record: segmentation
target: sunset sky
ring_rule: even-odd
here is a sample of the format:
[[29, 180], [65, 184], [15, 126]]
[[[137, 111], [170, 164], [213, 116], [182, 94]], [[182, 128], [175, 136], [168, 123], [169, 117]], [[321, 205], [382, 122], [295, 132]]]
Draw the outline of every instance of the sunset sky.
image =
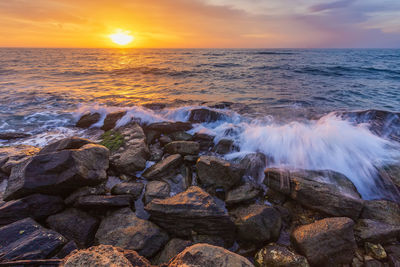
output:
[[119, 29], [130, 33], [135, 39], [129, 46], [136, 47], [174, 47], [178, 48], [207, 47], [223, 48], [238, 47], [261, 48], [298, 47], [302, 48], [319, 47], [400, 47], [400, 0], [341, 0], [337, 1], [307, 0], [93, 0], [89, 1], [79, 0], [0, 0], [0, 46], [5, 47], [113, 47], [118, 45], [112, 43], [109, 36]]

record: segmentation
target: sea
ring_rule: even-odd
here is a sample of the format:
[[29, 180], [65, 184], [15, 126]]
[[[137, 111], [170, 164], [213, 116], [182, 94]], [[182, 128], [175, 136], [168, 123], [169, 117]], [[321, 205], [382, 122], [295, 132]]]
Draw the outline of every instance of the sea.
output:
[[32, 136], [21, 139], [0, 141], [1, 146], [27, 144], [41, 147], [58, 139], [74, 135], [89, 138], [98, 138], [99, 131], [95, 129], [79, 129], [74, 125], [82, 115], [91, 112], [100, 112], [103, 120], [107, 113], [127, 109], [127, 114], [118, 123], [118, 127], [134, 119], [143, 125], [161, 121], [187, 121], [191, 110], [199, 107], [211, 109], [226, 114], [216, 122], [196, 124], [191, 133], [199, 132], [214, 135], [216, 143], [223, 138], [232, 139], [239, 150], [226, 155], [226, 159], [238, 158], [254, 152], [264, 153], [269, 159], [267, 166], [317, 170], [333, 170], [344, 174], [353, 182], [364, 199], [391, 198], [380, 184], [379, 169], [388, 166], [400, 166], [400, 49], [78, 49], [0, 48], [0, 133], [10, 132], [27, 133]]

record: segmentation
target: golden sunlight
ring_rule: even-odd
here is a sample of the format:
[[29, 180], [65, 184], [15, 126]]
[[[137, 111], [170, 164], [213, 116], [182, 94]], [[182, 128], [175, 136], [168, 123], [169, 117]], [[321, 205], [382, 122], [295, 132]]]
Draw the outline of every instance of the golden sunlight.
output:
[[134, 38], [130, 33], [129, 31], [117, 30], [116, 32], [110, 35], [109, 36], [112, 42], [119, 45], [126, 45], [130, 43], [134, 40]]

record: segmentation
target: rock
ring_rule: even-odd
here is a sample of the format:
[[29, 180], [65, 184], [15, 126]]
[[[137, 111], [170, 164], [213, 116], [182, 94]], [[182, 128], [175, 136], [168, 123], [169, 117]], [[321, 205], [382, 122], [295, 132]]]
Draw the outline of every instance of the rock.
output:
[[384, 244], [389, 242], [394, 241], [398, 238], [400, 238], [400, 225], [393, 225], [373, 220], [367, 219], [359, 219], [354, 227], [354, 231], [356, 239], [359, 243], [368, 242], [376, 243], [380, 243]]
[[86, 113], [80, 118], [76, 124], [76, 127], [84, 128], [88, 128], [99, 121], [101, 117], [102, 116], [98, 113]]
[[164, 134], [168, 134], [176, 132], [187, 131], [193, 128], [191, 123], [187, 122], [157, 122], [159, 123], [154, 123], [150, 124], [145, 128], [146, 132], [151, 130], [159, 132]]
[[282, 225], [281, 218], [279, 212], [275, 208], [261, 204], [253, 204], [249, 206], [240, 207], [230, 212], [234, 219], [234, 222], [237, 229], [238, 238], [242, 241], [257, 244], [261, 244], [276, 241], [279, 237], [281, 226]]
[[364, 206], [360, 218], [366, 219], [370, 219], [380, 221], [389, 224], [400, 225], [400, 208], [399, 204], [390, 201], [382, 200], [371, 200], [369, 201], [365, 201]]
[[197, 141], [200, 145], [200, 150], [203, 151], [208, 151], [214, 146], [214, 142], [213, 141], [215, 137], [207, 134], [201, 133], [197, 133], [193, 136], [192, 141]]
[[31, 136], [30, 134], [14, 132], [3, 132], [1, 133], [0, 134], [0, 140], [8, 140], [17, 139], [26, 138]]
[[388, 165], [381, 168], [379, 170], [379, 176], [382, 178], [380, 179], [388, 180], [392, 182], [399, 188], [400, 188], [400, 165]]
[[30, 217], [36, 220], [42, 220], [53, 214], [59, 212], [64, 209], [64, 203], [62, 198], [58, 196], [53, 196], [38, 194], [34, 194], [21, 199], [9, 201], [4, 203], [0, 205], [0, 224], [1, 226], [9, 224], [22, 219]]
[[188, 155], [184, 156], [184, 162], [188, 164], [195, 164], [197, 161], [199, 157], [198, 155]]
[[153, 144], [155, 145], [150, 145], [149, 150], [151, 155], [149, 160], [152, 161], [156, 162], [161, 161], [164, 153], [159, 144]]
[[364, 255], [364, 263], [363, 267], [384, 267], [384, 266], [381, 262], [374, 259], [370, 256], [366, 255], [365, 257]]
[[92, 195], [101, 195], [106, 193], [106, 189], [103, 183], [101, 185], [94, 187], [83, 187], [76, 190], [71, 194], [64, 200], [65, 204], [69, 205], [73, 205], [79, 197], [83, 196]]
[[103, 219], [96, 234], [96, 239], [98, 243], [103, 244], [117, 246], [126, 249], [136, 250], [141, 256], [148, 257], [152, 256], [166, 244], [169, 238], [165, 232], [156, 225], [148, 221], [140, 219], [128, 207], [114, 212]]
[[145, 205], [146, 204], [150, 202], [154, 199], [164, 199], [170, 196], [170, 187], [168, 183], [161, 181], [151, 181], [146, 184], [146, 188], [144, 196], [145, 201]]
[[218, 112], [208, 109], [204, 108], [199, 108], [201, 109], [195, 109], [191, 110], [189, 118], [189, 121], [193, 123], [216, 122], [214, 121], [216, 121], [223, 118], [224, 116], [222, 113]]
[[102, 130], [107, 131], [115, 128], [116, 125], [118, 121], [119, 120], [124, 116], [125, 116], [127, 112], [125, 111], [120, 111], [118, 112], [110, 113], [105, 117], [103, 125], [101, 128]]
[[246, 183], [242, 185], [231, 190], [227, 192], [225, 199], [226, 204], [229, 205], [234, 205], [240, 203], [245, 203], [250, 202], [259, 196], [261, 192], [260, 188], [256, 185], [252, 183]]
[[222, 237], [218, 236], [208, 235], [203, 235], [199, 234], [201, 235], [196, 235], [192, 236], [192, 239], [193, 243], [197, 244], [200, 243], [210, 244], [211, 245], [220, 247], [229, 248], [233, 245], [232, 244], [228, 242], [228, 244]]
[[337, 217], [333, 218], [328, 218], [314, 222], [314, 223], [298, 227], [292, 232], [291, 237], [292, 242], [296, 249], [303, 255], [305, 255], [311, 265], [320, 266], [335, 266], [341, 264], [348, 264], [352, 262], [356, 247], [356, 243], [354, 238], [353, 227], [354, 223], [351, 219], [343, 217]]
[[387, 255], [385, 249], [379, 244], [375, 244], [368, 242], [367, 242], [363, 245], [365, 245], [365, 250], [368, 255], [378, 260], [383, 260], [387, 258]]
[[56, 254], [55, 258], [63, 259], [64, 258], [69, 255], [69, 254], [75, 250], [79, 249], [74, 241], [70, 241], [65, 245], [64, 245], [60, 251]]
[[221, 139], [214, 148], [213, 151], [219, 154], [223, 154], [221, 155], [227, 154], [233, 151], [233, 140], [227, 139]]
[[148, 109], [155, 110], [161, 110], [165, 108], [166, 106], [166, 104], [162, 103], [145, 103], [147, 104], [143, 104], [142, 106]]
[[113, 195], [131, 195], [133, 199], [133, 200], [137, 200], [140, 197], [144, 187], [144, 185], [143, 183], [133, 182], [126, 182], [115, 185], [116, 186], [112, 187], [111, 192]]
[[215, 235], [223, 237], [226, 239], [232, 239], [235, 226], [224, 207], [219, 206], [212, 197], [200, 188], [196, 186], [192, 186], [187, 190], [172, 197], [165, 199], [155, 199], [145, 206], [145, 210], [151, 214], [150, 219], [167, 231], [179, 237], [191, 237], [193, 233], [208, 235]]
[[52, 255], [68, 241], [63, 236], [51, 230], [46, 229], [41, 226], [32, 219], [30, 217], [25, 219], [21, 220], [0, 228], [0, 262], [5, 261], [44, 259]]
[[177, 169], [182, 163], [182, 156], [178, 154], [174, 154], [167, 157], [161, 161], [153, 165], [149, 168], [145, 170], [141, 177], [143, 177], [149, 180], [166, 179], [173, 176], [177, 173]]
[[146, 141], [146, 137], [142, 129], [137, 123], [133, 123], [120, 128], [119, 128], [118, 132], [122, 135], [124, 139], [124, 143], [121, 148], [111, 154], [110, 159], [110, 163], [113, 168], [119, 173], [128, 175], [132, 175], [136, 172], [145, 169], [147, 160], [150, 158], [150, 153]]
[[8, 146], [0, 147], [0, 167], [2, 171], [8, 175], [11, 173], [11, 169], [18, 164], [27, 158], [32, 156], [38, 153], [41, 150], [38, 148], [33, 146], [23, 145], [15, 145], [17, 146], [6, 147]]
[[175, 141], [168, 143], [165, 147], [165, 151], [170, 154], [180, 154], [184, 156], [187, 155], [197, 155], [200, 151], [200, 146], [198, 142], [190, 141]]
[[46, 222], [50, 228], [61, 234], [69, 240], [76, 242], [77, 246], [81, 248], [85, 247], [90, 246], [93, 241], [99, 223], [98, 219], [97, 219], [82, 211], [73, 208], [65, 210], [61, 213], [56, 214], [51, 216], [47, 218]]
[[396, 267], [400, 266], [400, 246], [398, 245], [393, 245], [389, 246], [385, 246], [385, 250], [387, 254], [388, 262], [390, 267]]
[[308, 267], [310, 266], [306, 258], [291, 251], [287, 247], [277, 244], [272, 243], [266, 246], [256, 253], [254, 260], [257, 267]]
[[160, 145], [163, 146], [164, 146], [169, 143], [173, 141], [172, 140], [169, 136], [165, 135], [163, 137], [162, 135], [159, 139]]
[[198, 178], [202, 185], [213, 188], [223, 188], [226, 192], [233, 186], [237, 184], [241, 181], [243, 174], [243, 170], [237, 165], [216, 157], [212, 156], [201, 156], [198, 160], [196, 164]]
[[159, 265], [165, 263], [167, 263], [174, 257], [185, 249], [193, 244], [191, 241], [179, 239], [177, 238], [173, 238], [165, 245], [163, 249], [156, 257], [156, 258], [154, 262]]
[[117, 208], [128, 207], [133, 203], [133, 199], [131, 195], [117, 195], [113, 196], [105, 195], [90, 195], [86, 196], [83, 196], [78, 198], [74, 205], [74, 207], [85, 209], [90, 209], [88, 210], [95, 209], [100, 210]]
[[169, 135], [173, 141], [190, 141], [193, 137], [192, 135], [187, 133], [183, 131], [179, 131], [181, 132], [176, 132], [169, 134]]
[[269, 187], [274, 190], [289, 196], [294, 200], [307, 207], [334, 216], [345, 216], [356, 220], [359, 216], [363, 207], [363, 202], [353, 184], [344, 176], [338, 173], [331, 171], [292, 171], [270, 168], [265, 170], [265, 178], [264, 183]]
[[261, 183], [264, 177], [264, 171], [266, 166], [267, 160], [265, 155], [261, 153], [253, 153], [246, 155], [240, 162], [240, 164], [245, 171], [245, 175], [253, 178], [257, 181]]
[[208, 266], [231, 267], [252, 267], [254, 266], [250, 261], [243, 257], [237, 254], [231, 252], [223, 248], [206, 244], [198, 244], [188, 247], [176, 256], [168, 265], [168, 267], [178, 267], [182, 266], [193, 267]]
[[63, 150], [70, 150], [79, 149], [88, 144], [94, 144], [94, 143], [87, 139], [76, 137], [68, 137], [70, 138], [65, 138], [54, 142], [42, 148], [38, 154], [40, 155], [45, 154], [53, 153], [55, 152], [59, 152]]
[[20, 163], [12, 169], [7, 188], [4, 195], [4, 199], [7, 200], [23, 197], [30, 194], [39, 193], [66, 196], [74, 190], [83, 186], [91, 186], [96, 185], [106, 180], [107, 175], [109, 151], [105, 147], [92, 144], [87, 144], [79, 148], [58, 151], [43, 154], [42, 151], [47, 149], [47, 146], [38, 154]]

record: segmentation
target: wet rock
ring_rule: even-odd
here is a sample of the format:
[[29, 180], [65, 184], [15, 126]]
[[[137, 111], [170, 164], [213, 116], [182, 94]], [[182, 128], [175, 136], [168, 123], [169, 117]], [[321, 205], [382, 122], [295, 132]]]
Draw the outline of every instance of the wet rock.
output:
[[34, 194], [21, 199], [9, 201], [4, 203], [0, 205], [0, 225], [6, 225], [11, 223], [25, 218], [30, 217], [37, 220], [42, 220], [53, 214], [59, 212], [64, 209], [64, 203], [62, 198], [58, 196], [53, 196], [38, 194]]
[[188, 247], [175, 257], [168, 265], [168, 267], [188, 266], [192, 267], [199, 266], [208, 266], [231, 267], [250, 267], [254, 266], [250, 261], [243, 257], [237, 254], [231, 252], [223, 248], [206, 244], [198, 244]]
[[137, 200], [140, 197], [144, 187], [144, 185], [143, 183], [131, 182], [126, 182], [115, 185], [116, 186], [112, 187], [111, 192], [113, 195], [131, 195], [133, 199], [133, 200]]
[[381, 178], [381, 179], [393, 182], [397, 187], [398, 188], [400, 188], [400, 165], [388, 165], [381, 168], [379, 170], [379, 175]]
[[46, 222], [50, 228], [61, 234], [69, 240], [73, 240], [79, 246], [77, 247], [83, 248], [91, 245], [99, 223], [98, 219], [97, 219], [82, 211], [73, 208], [65, 210], [61, 213], [56, 214], [51, 216], [47, 218]]
[[213, 198], [199, 187], [193, 186], [187, 190], [172, 197], [165, 199], [156, 199], [145, 206], [145, 210], [151, 214], [150, 219], [167, 231], [179, 237], [190, 237], [194, 233], [208, 235], [215, 235], [223, 237], [226, 239], [232, 239], [235, 227], [233, 222], [225, 209], [217, 204]]
[[168, 143], [165, 147], [165, 151], [170, 154], [180, 154], [184, 156], [187, 155], [197, 155], [200, 151], [200, 146], [198, 142], [190, 141], [175, 141]]
[[245, 175], [253, 178], [257, 181], [261, 182], [263, 177], [264, 177], [264, 171], [266, 166], [267, 160], [265, 155], [261, 153], [253, 153], [246, 155], [240, 162], [240, 164], [245, 171]]
[[354, 223], [351, 219], [343, 217], [337, 217], [335, 218], [328, 218], [314, 222], [314, 223], [298, 227], [292, 232], [291, 239], [293, 244], [300, 253], [305, 256], [311, 265], [320, 266], [335, 266], [341, 264], [348, 264], [352, 262], [356, 247], [356, 243], [354, 238], [353, 227]]
[[110, 113], [105, 117], [103, 125], [101, 128], [102, 130], [107, 131], [115, 128], [116, 125], [118, 121], [119, 120], [124, 116], [126, 115], [126, 111], [120, 111], [118, 112]]
[[198, 178], [202, 185], [206, 186], [204, 187], [219, 188], [217, 187], [224, 188], [226, 192], [233, 186], [237, 184], [241, 181], [243, 174], [243, 169], [241, 169], [239, 165], [233, 164], [229, 162], [219, 158], [212, 156], [201, 156], [198, 160], [196, 164]]
[[171, 155], [167, 157], [161, 161], [155, 164], [146, 170], [141, 176], [149, 180], [166, 179], [170, 177], [171, 177], [177, 173], [177, 169], [182, 163], [182, 156], [178, 154], [174, 154], [176, 155]]
[[281, 226], [282, 224], [280, 214], [275, 208], [261, 204], [251, 204], [253, 205], [240, 207], [230, 212], [234, 219], [234, 222], [237, 229], [238, 238], [242, 241], [258, 244], [261, 244], [276, 241], [279, 237]]
[[380, 221], [389, 224], [400, 225], [400, 208], [399, 204], [390, 201], [382, 200], [372, 200], [370, 201], [365, 201], [364, 206], [360, 218], [366, 219], [370, 219]]
[[73, 205], [79, 197], [83, 196], [92, 195], [102, 195], [106, 193], [106, 189], [104, 185], [105, 184], [102, 184], [95, 187], [83, 187], [78, 189], [73, 192], [64, 200], [65, 204], [69, 205]]
[[150, 145], [149, 150], [151, 155], [149, 160], [152, 161], [156, 162], [161, 161], [164, 153], [159, 144], [153, 144], [155, 145]]
[[187, 240], [177, 239], [179, 238], [173, 238], [166, 244], [161, 252], [156, 256], [155, 263], [156, 264], [168, 263], [171, 259], [181, 252], [186, 248], [192, 245], [192, 242]]
[[166, 104], [162, 103], [148, 103], [141, 105], [144, 106], [146, 108], [153, 110], [161, 110], [165, 108], [166, 106]]
[[14, 132], [3, 132], [1, 133], [0, 134], [0, 140], [9, 140], [25, 138], [32, 136], [30, 134]]
[[11, 173], [11, 169], [19, 163], [26, 159], [27, 158], [32, 156], [38, 153], [41, 150], [38, 148], [33, 146], [23, 145], [15, 145], [17, 146], [4, 147], [0, 147], [0, 167], [3, 172], [8, 175]]
[[44, 259], [49, 257], [64, 245], [67, 241], [63, 236], [51, 230], [46, 229], [41, 226], [32, 219], [30, 217], [25, 219], [21, 220], [0, 228], [0, 262], [5, 261], [23, 260]]
[[161, 181], [151, 181], [146, 184], [146, 188], [144, 196], [145, 201], [145, 205], [146, 204], [150, 202], [154, 199], [164, 199], [170, 196], [170, 187], [168, 183]]
[[222, 113], [211, 110], [209, 109], [201, 108], [199, 109], [195, 109], [191, 110], [189, 118], [189, 121], [193, 123], [216, 122], [214, 121], [216, 121], [223, 118], [224, 116]]
[[261, 192], [261, 189], [256, 185], [252, 183], [246, 183], [233, 189], [227, 192], [225, 199], [226, 204], [229, 205], [234, 205], [240, 203], [246, 203], [250, 202], [259, 196]]
[[257, 267], [308, 267], [310, 266], [306, 258], [293, 252], [284, 246], [272, 243], [261, 249], [255, 256], [254, 260]]
[[128, 175], [132, 175], [136, 172], [145, 169], [147, 160], [150, 158], [150, 152], [147, 145], [146, 141], [146, 137], [142, 129], [137, 123], [133, 123], [120, 128], [119, 127], [118, 132], [123, 136], [124, 142], [121, 148], [116, 151], [111, 153], [110, 159], [110, 163], [113, 168], [119, 173]]
[[382, 260], [386, 259], [387, 255], [385, 249], [379, 244], [375, 244], [368, 242], [367, 242], [363, 245], [365, 245], [365, 250], [368, 255], [378, 260]]
[[76, 124], [76, 127], [84, 128], [88, 128], [99, 121], [101, 117], [102, 116], [98, 113], [86, 113], [80, 118]]
[[227, 154], [233, 151], [233, 140], [227, 139], [221, 139], [214, 148], [213, 151], [219, 154], [223, 154], [221, 155]]
[[54, 194], [65, 196], [81, 186], [91, 186], [96, 185], [106, 180], [107, 175], [109, 151], [105, 147], [92, 144], [87, 144], [77, 149], [67, 149], [43, 154], [42, 151], [47, 149], [47, 146], [38, 154], [20, 163], [12, 169], [8, 184], [4, 196], [4, 200], [9, 200], [22, 197], [30, 194], [39, 193], [55, 195]]
[[151, 130], [159, 132], [164, 134], [168, 134], [176, 132], [187, 131], [193, 128], [191, 123], [187, 122], [160, 122], [156, 123], [153, 123], [149, 125], [145, 128], [146, 132]]
[[176, 132], [169, 134], [169, 135], [173, 141], [190, 141], [193, 137], [192, 135], [187, 133], [183, 131], [179, 131], [181, 132]]
[[75, 250], [79, 249], [74, 241], [69, 241], [68, 243], [64, 245], [60, 251], [56, 254], [55, 258], [63, 259], [64, 258], [69, 255], [69, 254]]
[[96, 240], [101, 244], [111, 245], [121, 247], [121, 248], [134, 250], [144, 257], [148, 257], [152, 256], [166, 244], [169, 238], [165, 232], [156, 225], [148, 221], [140, 219], [128, 207], [114, 212], [103, 219], [96, 234]]
[[214, 146], [214, 142], [213, 141], [215, 137], [207, 134], [201, 133], [197, 133], [193, 136], [192, 141], [197, 141], [200, 145], [200, 150], [203, 151], [208, 151]]
[[365, 242], [380, 243], [384, 244], [389, 242], [394, 241], [398, 238], [400, 238], [400, 225], [393, 225], [382, 222], [377, 221], [368, 219], [359, 219], [354, 227], [354, 231], [356, 239], [359, 243]]
[[265, 170], [265, 178], [264, 183], [273, 190], [277, 191], [289, 196], [294, 200], [309, 208], [334, 216], [344, 216], [356, 219], [358, 218], [363, 207], [363, 201], [351, 181], [341, 174], [331, 171], [292, 171], [270, 168]]
[[163, 135], [165, 136], [161, 136], [159, 139], [159, 143], [160, 141], [161, 146], [164, 146], [173, 141], [172, 140], [169, 136]]
[[55, 152], [59, 152], [65, 150], [70, 150], [79, 149], [88, 144], [94, 144], [94, 143], [87, 139], [76, 137], [68, 137], [70, 138], [65, 138], [54, 142], [42, 148], [38, 154], [40, 155], [45, 154], [47, 154]]
[[74, 207], [91, 210], [92, 209], [102, 210], [107, 209], [113, 209], [125, 207], [129, 207], [133, 203], [133, 199], [131, 195], [110, 195], [112, 196], [106, 195], [90, 195], [86, 196], [83, 196], [78, 198], [74, 205]]

